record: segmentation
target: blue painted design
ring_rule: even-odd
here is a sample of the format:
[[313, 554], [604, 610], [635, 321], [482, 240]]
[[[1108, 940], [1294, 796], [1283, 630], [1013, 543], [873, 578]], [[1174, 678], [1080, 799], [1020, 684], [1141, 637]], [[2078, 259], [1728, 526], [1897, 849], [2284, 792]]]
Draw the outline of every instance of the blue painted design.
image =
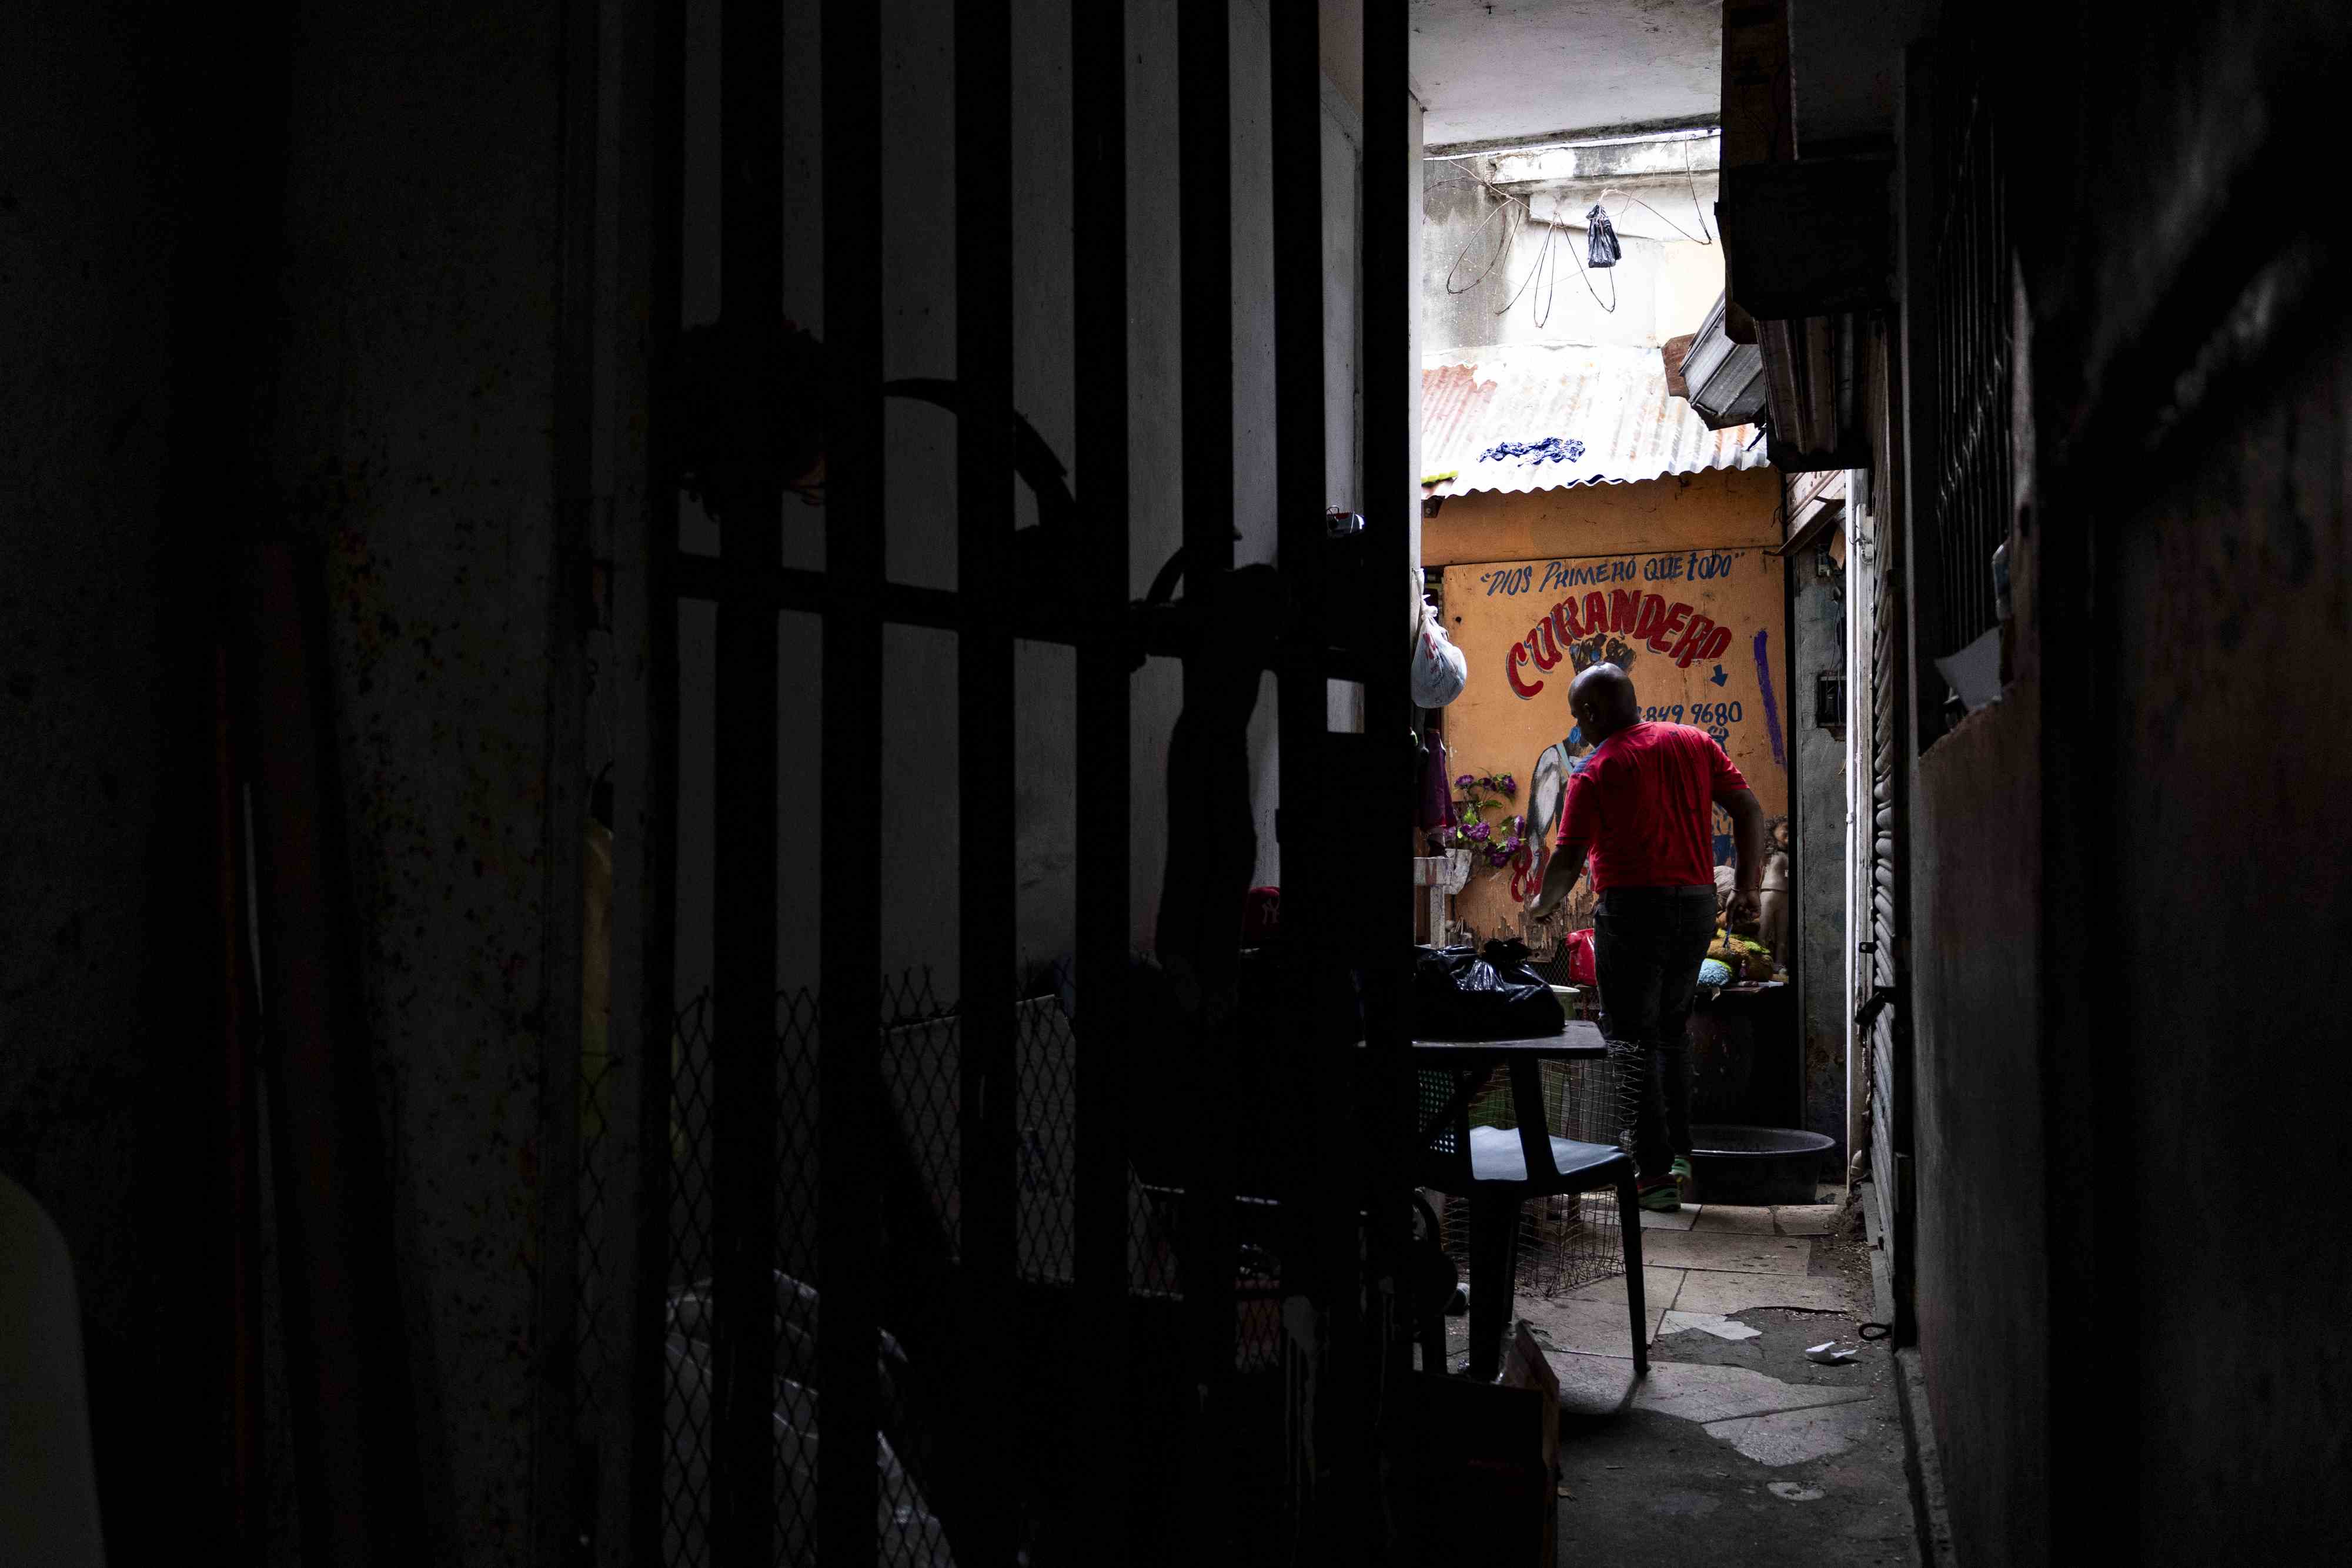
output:
[[1577, 439], [1553, 436], [1533, 443], [1502, 443], [1480, 454], [1480, 462], [1497, 461], [1507, 457], [1520, 458], [1523, 465], [1580, 461], [1585, 452], [1585, 444]]
[[1713, 836], [1715, 863], [1719, 866], [1732, 863], [1734, 853], [1734, 842], [1731, 835], [1717, 833]]
[[1725, 685], [1727, 681], [1727, 676], [1721, 664], [1717, 664], [1709, 679], [1719, 687]]
[[1786, 768], [1787, 764], [1782, 729], [1769, 669], [1768, 630], [1759, 630], [1754, 640], [1753, 651], [1764, 707], [1764, 714], [1775, 764]]

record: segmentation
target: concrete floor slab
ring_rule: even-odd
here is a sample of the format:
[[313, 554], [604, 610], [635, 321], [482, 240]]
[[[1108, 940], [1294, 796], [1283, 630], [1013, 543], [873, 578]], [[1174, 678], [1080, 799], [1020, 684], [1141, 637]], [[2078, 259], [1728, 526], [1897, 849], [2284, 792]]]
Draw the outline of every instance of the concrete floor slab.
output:
[[[1630, 1356], [1633, 1349], [1628, 1310], [1622, 1300], [1616, 1302], [1520, 1298], [1517, 1309], [1546, 1352], [1569, 1352], [1606, 1356]], [[1665, 1308], [1644, 1301], [1647, 1337], [1654, 1339]]]
[[[1750, 1310], [1735, 1317], [1678, 1311], [1670, 1312], [1662, 1322], [1655, 1352], [1661, 1358], [1682, 1362], [1750, 1368], [1786, 1383], [1840, 1387], [1872, 1386], [1890, 1371], [1891, 1353], [1881, 1343], [1863, 1345], [1853, 1362], [1835, 1365], [1814, 1363], [1804, 1354], [1807, 1347], [1821, 1343], [1840, 1321], [1825, 1314], [1766, 1308]], [[1731, 1339], [1696, 1331], [1696, 1323], [1716, 1322], [1754, 1333], [1748, 1337]]]
[[[1645, 1266], [1643, 1271], [1645, 1306], [1654, 1312], [1673, 1308], [1684, 1277], [1683, 1270]], [[1567, 1300], [1615, 1302], [1622, 1308], [1625, 1301], [1625, 1279], [1622, 1274], [1572, 1290], [1558, 1299]]]
[[[1550, 1357], [1565, 1395], [1573, 1385], [1584, 1418], [1562, 1420], [1558, 1561], [1583, 1564], [1718, 1564], [1757, 1568], [1916, 1568], [1904, 1442], [1895, 1398], [1892, 1358], [1880, 1352], [1854, 1366], [1828, 1369], [1803, 1360], [1802, 1351], [1829, 1333], [1810, 1312], [1760, 1312], [1746, 1319], [1762, 1336], [1734, 1343], [1696, 1331], [1660, 1334], [1650, 1376], [1635, 1385], [1627, 1360], [1570, 1355]], [[1724, 1281], [1747, 1289], [1817, 1282], [1779, 1276], [1693, 1273], [1684, 1281]], [[1708, 1415], [1726, 1429], [1646, 1407], [1654, 1403]], [[1817, 1457], [1786, 1463], [1763, 1463], [1746, 1448], [1779, 1460], [1803, 1448]]]
[[1689, 1232], [1659, 1232], [1644, 1237], [1644, 1261], [1657, 1266], [1738, 1272], [1806, 1275], [1810, 1266], [1812, 1244], [1805, 1239], [1696, 1228]]
[[1727, 1341], [1742, 1341], [1760, 1336], [1762, 1331], [1722, 1314], [1670, 1311], [1664, 1317], [1659, 1331], [1661, 1337], [1685, 1332], [1702, 1332]]
[[1707, 1204], [1703, 1207], [1693, 1228], [1700, 1232], [1716, 1232], [1722, 1231], [1769, 1235], [1774, 1233], [1773, 1212], [1768, 1207]]
[[1700, 1211], [1700, 1206], [1685, 1204], [1674, 1212], [1641, 1210], [1641, 1226], [1644, 1229], [1688, 1230], [1692, 1228]]
[[1795, 1237], [1808, 1237], [1832, 1234], [1841, 1209], [1837, 1204], [1807, 1206], [1782, 1206], [1775, 1208], [1772, 1213], [1781, 1235]]
[[1559, 1384], [1559, 1405], [1563, 1417], [1594, 1419], [1617, 1416], [1627, 1409], [1639, 1383], [1631, 1358], [1567, 1353], [1547, 1354], [1547, 1360]]
[[1659, 1362], [1654, 1364], [1649, 1376], [1635, 1392], [1633, 1407], [1701, 1423], [1716, 1423], [1743, 1417], [1869, 1399], [1873, 1391], [1870, 1385], [1837, 1387], [1787, 1383], [1746, 1367]]
[[[1722, 1420], [1705, 1425], [1707, 1435], [1726, 1442], [1742, 1455], [1768, 1467], [1780, 1468], [1842, 1454], [1863, 1443], [1885, 1435], [1887, 1415], [1866, 1398], [1861, 1402]], [[1893, 1439], [1900, 1443], [1899, 1429]]]
[[1695, 1269], [1686, 1272], [1674, 1302], [1675, 1311], [1735, 1315], [1753, 1309], [1776, 1307], [1853, 1314], [1867, 1311], [1841, 1279], [1778, 1273], [1769, 1274]]

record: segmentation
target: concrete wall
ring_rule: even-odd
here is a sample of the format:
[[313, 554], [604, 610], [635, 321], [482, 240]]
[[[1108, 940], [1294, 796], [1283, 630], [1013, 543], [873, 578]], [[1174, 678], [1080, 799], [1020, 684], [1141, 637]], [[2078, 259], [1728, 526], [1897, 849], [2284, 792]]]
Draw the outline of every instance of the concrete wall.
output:
[[[1693, 157], [1700, 166], [1694, 177], [1596, 173], [1570, 166], [1596, 153], [1636, 154], [1650, 166], [1681, 143], [1499, 158], [1490, 155], [1434, 160], [1424, 165], [1422, 256], [1426, 349], [1433, 351], [1493, 345], [1548, 342], [1649, 348], [1697, 329], [1723, 286], [1722, 249], [1710, 243], [1715, 187], [1712, 142], [1700, 142]], [[1623, 251], [1615, 267], [1588, 271], [1586, 214], [1604, 195]], [[1496, 196], [1498, 189], [1525, 206], [1511, 206]]]
[[147, 1430], [166, 1367], [156, 1332], [171, 1289], [171, 1260], [156, 1242], [152, 1136], [169, 1124], [166, 1037], [152, 988], [166, 973], [149, 882], [170, 810], [163, 671], [170, 528], [163, 507], [173, 396], [171, 357], [174, 206], [145, 68], [153, 39], [131, 5], [43, 5], [15, 16], [0, 59], [0, 277], [11, 302], [0, 318], [0, 711], [8, 802], [0, 822], [0, 1168], [38, 1199], [61, 1228], [76, 1270], [108, 1527], [117, 1553], [161, 1548], [135, 1521], [151, 1502], [117, 1479], [154, 1465]]
[[[2352, 934], [2352, 884], [2345, 880], [2339, 803], [2352, 758], [2336, 710], [2336, 673], [2352, 664], [2352, 538], [2341, 481], [2352, 442], [2352, 328], [2339, 322], [2274, 364], [2275, 380], [2178, 462], [2146, 502], [2116, 519], [2112, 578], [2122, 603], [2111, 665], [2115, 702], [2096, 734], [2132, 762], [2116, 773], [2111, 835], [2114, 921], [2098, 932], [2101, 979], [2140, 975], [2147, 982], [2103, 987], [2102, 1030], [2132, 1045], [2110, 1059], [2116, 1108], [2133, 1138], [2129, 1212], [2116, 1218], [2137, 1240], [2141, 1284], [2112, 1329], [2128, 1338], [2146, 1386], [2125, 1450], [2141, 1479], [2142, 1561], [2157, 1565], [2296, 1555], [2344, 1529], [2345, 1409], [2352, 1406], [2352, 1356], [2334, 1333], [2305, 1331], [2316, 1307], [2352, 1297], [2352, 1255], [2335, 1227], [2308, 1249], [2258, 1194], [2332, 1192], [2344, 1170], [2339, 1056], [2347, 1028], [2333, 988], [2314, 982]], [[2132, 911], [2179, 910], [2179, 919], [2140, 919]]]
[[1587, 485], [1523, 493], [1476, 491], [1446, 497], [1423, 527], [1422, 561], [1429, 567], [1682, 547], [1745, 548], [1779, 544], [1780, 476], [1768, 469], [1705, 471], [1634, 483]]
[[1792, 763], [1791, 806], [1794, 831], [1790, 873], [1793, 904], [1787, 950], [1780, 955], [1799, 988], [1803, 1069], [1803, 1127], [1833, 1139], [1843, 1162], [1847, 1146], [1847, 1006], [1845, 953], [1848, 749], [1846, 732], [1825, 729], [1816, 723], [1816, 683], [1822, 672], [1843, 673], [1846, 658], [1843, 572], [1832, 563], [1833, 576], [1825, 581], [1818, 577], [1814, 551], [1809, 549], [1789, 559], [1791, 651], [1788, 706]]
[[562, 16], [548, 8], [396, 5], [306, 14], [292, 63], [282, 295], [293, 331], [278, 361], [272, 467], [287, 513], [330, 549], [337, 737], [363, 927], [364, 990], [394, 1164], [394, 1217], [422, 1433], [427, 1542], [442, 1562], [510, 1562], [527, 1543], [534, 1295], [543, 922], [577, 915], [543, 908], [551, 661], [549, 603], [555, 554], [554, 446]]
[[2042, 1221], [2046, 1190], [2040, 1023], [2041, 802], [2037, 772], [2020, 760], [2035, 755], [2041, 719], [2038, 688], [2028, 684], [1971, 716], [1918, 760], [1914, 811], [1912, 982], [1916, 1016], [1911, 1091], [1916, 1116], [1913, 1236], [1917, 1342], [1927, 1378], [1936, 1436], [1951, 1466], [1953, 1525], [1971, 1563], [2042, 1562], [2053, 1478], [2048, 1436], [2050, 1348], [2032, 1329], [2048, 1311], [2049, 1281]]
[[2321, 213], [2272, 230], [2250, 214], [2294, 208], [2305, 141], [2332, 133], [2332, 93], [2352, 57], [2352, 16], [2334, 7], [2221, 7], [2128, 36], [2100, 27], [2087, 5], [1992, 10], [2004, 29], [1991, 89], [2011, 158], [2009, 226], [2020, 251], [2016, 684], [1919, 759], [1915, 901], [1917, 1326], [1961, 1563], [2315, 1561], [2352, 1532], [2343, 1411], [2352, 1397], [2352, 1351], [2318, 1323], [2352, 1284], [2339, 1239], [2305, 1244], [2294, 1197], [2340, 1186], [2339, 1008], [2320, 976], [2352, 932], [2336, 818], [2352, 760], [2334, 695], [2352, 646], [2344, 474], [2352, 452], [2352, 327], [2343, 307], [2348, 257]]
[[[331, 561], [332, 702], [360, 907], [364, 1039], [391, 1145], [404, 1310], [422, 1418], [423, 1543], [440, 1563], [515, 1562], [526, 1547], [533, 1354], [549, 765], [561, 11], [398, 5], [359, 11], [300, 6], [274, 32], [215, 19], [188, 30], [117, 7], [34, 6], [5, 51], [0, 216], [13, 308], [0, 329], [0, 424], [10, 432], [0, 497], [9, 566], [0, 576], [0, 751], [11, 763], [0, 983], [0, 1158], [58, 1218], [79, 1270], [110, 1542], [118, 1562], [206, 1550], [221, 1520], [219, 1310], [227, 1290], [217, 1127], [223, 1066], [205, 1016], [219, 952], [206, 942], [210, 595], [242, 539], [282, 528], [323, 545]], [[290, 1550], [281, 1508], [270, 1554]]]

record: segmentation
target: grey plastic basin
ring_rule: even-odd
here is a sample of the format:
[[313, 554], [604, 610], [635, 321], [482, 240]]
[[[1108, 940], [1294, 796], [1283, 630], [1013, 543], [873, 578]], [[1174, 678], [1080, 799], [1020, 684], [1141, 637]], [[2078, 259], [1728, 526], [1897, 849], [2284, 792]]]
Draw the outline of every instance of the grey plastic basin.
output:
[[1813, 1203], [1833, 1141], [1822, 1134], [1795, 1129], [1727, 1125], [1694, 1125], [1694, 1198], [1696, 1202], [1758, 1205]]

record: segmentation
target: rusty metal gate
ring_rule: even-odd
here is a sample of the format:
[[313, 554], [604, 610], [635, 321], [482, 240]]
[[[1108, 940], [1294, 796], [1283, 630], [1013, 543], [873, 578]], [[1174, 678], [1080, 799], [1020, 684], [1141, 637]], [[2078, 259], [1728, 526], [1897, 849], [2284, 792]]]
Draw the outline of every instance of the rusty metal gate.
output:
[[[1404, 661], [1367, 655], [1396, 643], [1390, 559], [1408, 554], [1412, 152], [1403, 5], [1365, 5], [1360, 237], [1363, 321], [1361, 533], [1339, 538], [1327, 524], [1318, 7], [1279, 3], [1268, 12], [1273, 152], [1285, 183], [1273, 219], [1279, 563], [1236, 570], [1230, 510], [1188, 506], [1181, 552], [1144, 602], [1130, 598], [1130, 558], [1127, 21], [1121, 6], [1069, 5], [1072, 377], [1082, 480], [1072, 497], [1013, 408], [1013, 12], [1006, 0], [955, 7], [955, 382], [887, 382], [883, 371], [884, 34], [874, 5], [826, 3], [822, 20], [822, 356], [778, 319], [787, 248], [784, 23], [774, 4], [720, 0], [718, 323], [680, 330], [686, 24], [657, 6], [618, 8], [654, 79], [638, 128], [651, 140], [649, 382], [643, 908], [616, 921], [642, 936], [638, 1055], [587, 1087], [583, 1303], [597, 1392], [583, 1401], [573, 1562], [686, 1565], [1381, 1562], [1402, 1527], [1406, 1346], [1384, 1319], [1403, 1236], [1410, 859], [1342, 852], [1402, 836], [1413, 802]], [[900, 627], [953, 638], [961, 820], [1005, 821], [1015, 789], [1013, 732], [999, 721], [1018, 640], [1070, 649], [1076, 671], [1077, 949], [1060, 1001], [1020, 989], [1010, 834], [959, 835], [957, 970], [943, 1005], [924, 976], [885, 973], [880, 881], [864, 855], [818, 853], [818, 986], [779, 985], [780, 803], [791, 784], [786, 713], [813, 707], [826, 775], [881, 776], [884, 639]], [[1171, 751], [1171, 843], [1219, 802], [1237, 627], [1277, 678], [1284, 926], [1302, 977], [1284, 1018], [1299, 1081], [1326, 1093], [1306, 1158], [1245, 1170], [1239, 1039], [1218, 1010], [1143, 995], [1130, 951], [1129, 682], [1147, 659], [1181, 662], [1186, 703]], [[1185, 493], [1229, 495], [1234, 475], [1232, 41], [1226, 6], [1176, 8]], [[898, 582], [887, 570], [883, 410], [889, 396], [926, 398], [956, 416], [955, 586]], [[711, 622], [713, 767], [709, 989], [677, 997], [680, 625]], [[823, 569], [789, 566], [774, 523], [808, 469], [779, 454], [776, 426], [809, 376], [822, 384]], [[1134, 1070], [1165, 1050], [1192, 1135], [1150, 1180], [1129, 1135]], [[816, 673], [803, 690], [780, 676], [784, 622], [817, 630]], [[680, 485], [721, 525], [716, 552], [680, 548]], [[1230, 993], [1233, 958], [1213, 939], [1183, 954], [1212, 997]], [[1363, 732], [1327, 732], [1331, 681], [1361, 683]], [[1223, 894], [1171, 851], [1168, 900]], [[1022, 591], [1044, 549], [1065, 574], [1052, 604]], [[1015, 532], [1015, 481], [1038, 494], [1038, 525]], [[915, 1150], [896, 1131], [913, 1117], [937, 1135]]]
[[1867, 1065], [1872, 1187], [1898, 1317], [1907, 1312], [1909, 1106], [1906, 1076], [1909, 1063], [1905, 835], [1908, 740], [1906, 720], [1908, 657], [1903, 614], [1901, 535], [1883, 508], [1858, 508], [1855, 544], [1860, 556], [1854, 607], [1857, 649], [1867, 649], [1869, 682], [1856, 729], [1869, 761], [1862, 888], [1864, 899], [1856, 974], [1855, 1043]]
[[1909, 1337], [1913, 1217], [1908, 796], [1918, 754], [1944, 733], [1946, 702], [1935, 659], [1958, 651], [1997, 625], [1992, 551], [2008, 534], [2011, 499], [2011, 263], [1997, 141], [1971, 37], [1908, 51], [1901, 150], [1905, 280], [1900, 318], [1875, 343], [1882, 397], [1874, 494], [1856, 583], [1857, 653], [1869, 657], [1869, 706], [1856, 702], [1857, 723], [1867, 718], [1870, 811], [1861, 885], [1868, 901], [1855, 966], [1856, 1045], [1868, 1052], [1872, 1175], [1901, 1336]]

